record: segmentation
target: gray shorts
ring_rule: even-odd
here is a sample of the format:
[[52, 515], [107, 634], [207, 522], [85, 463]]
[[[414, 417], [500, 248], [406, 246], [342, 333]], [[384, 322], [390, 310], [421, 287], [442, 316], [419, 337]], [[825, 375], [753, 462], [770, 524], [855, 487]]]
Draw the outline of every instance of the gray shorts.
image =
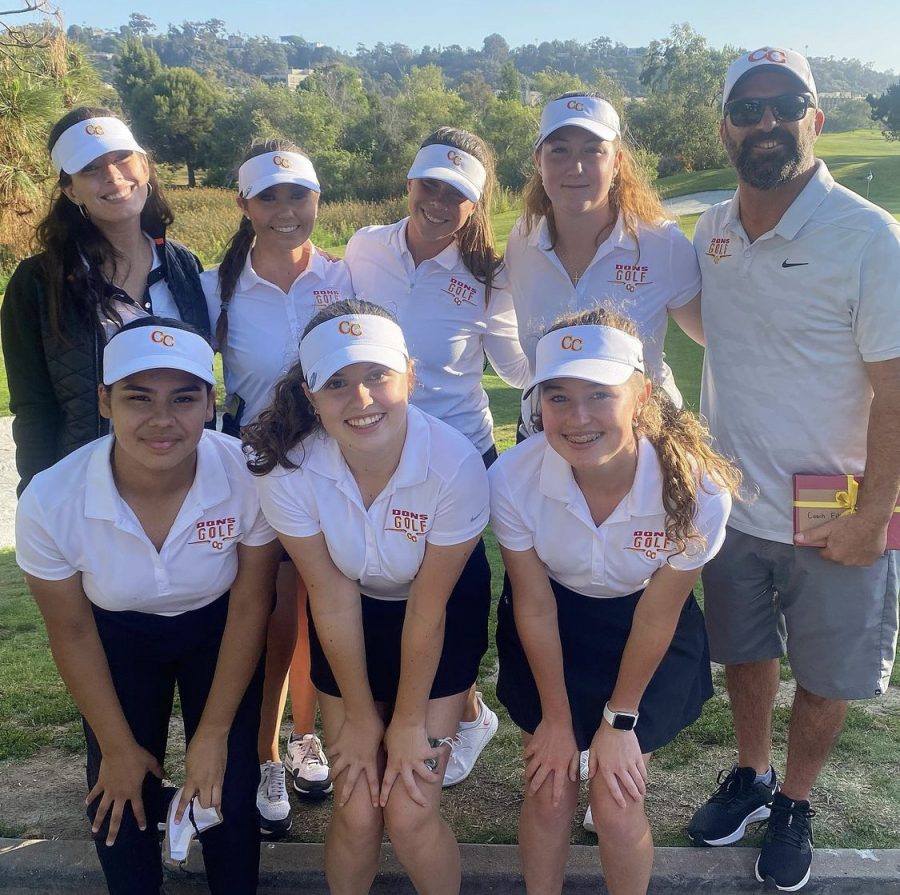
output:
[[843, 566], [822, 558], [820, 549], [790, 545], [758, 538], [729, 527], [722, 550], [703, 568], [704, 608], [712, 661], [728, 665], [747, 663], [782, 657], [786, 652], [796, 681], [812, 694], [833, 699], [859, 699], [880, 696], [888, 686], [897, 646], [898, 618], [898, 576], [896, 551], [888, 551], [869, 567]]

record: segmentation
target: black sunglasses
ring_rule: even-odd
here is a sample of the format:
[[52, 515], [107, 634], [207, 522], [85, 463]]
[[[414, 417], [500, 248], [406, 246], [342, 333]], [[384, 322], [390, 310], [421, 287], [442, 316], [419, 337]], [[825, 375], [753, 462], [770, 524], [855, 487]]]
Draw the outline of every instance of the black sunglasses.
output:
[[745, 98], [733, 100], [726, 103], [724, 108], [725, 114], [735, 127], [746, 127], [758, 124], [761, 120], [767, 107], [771, 109], [776, 121], [798, 121], [804, 118], [809, 108], [814, 105], [811, 97], [807, 95], [786, 94], [768, 98]]

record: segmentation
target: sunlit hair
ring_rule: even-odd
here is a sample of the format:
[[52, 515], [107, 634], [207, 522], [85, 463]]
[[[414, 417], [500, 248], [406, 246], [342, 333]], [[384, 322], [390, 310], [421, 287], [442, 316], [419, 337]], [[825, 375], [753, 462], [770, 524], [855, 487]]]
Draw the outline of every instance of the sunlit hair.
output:
[[[623, 227], [632, 237], [638, 239], [639, 224], [655, 224], [671, 218], [663, 208], [660, 198], [637, 161], [626, 134], [612, 142], [614, 150], [621, 152], [617, 173], [610, 186], [609, 193], [610, 205], [616, 216], [622, 215]], [[524, 216], [526, 233], [531, 233], [539, 223], [541, 218], [546, 218], [551, 248], [555, 248], [559, 237], [551, 201], [544, 188], [540, 173], [535, 169], [524, 189]], [[572, 97], [586, 97], [601, 98], [598, 93], [576, 91], [563, 94], [556, 99]], [[542, 152], [539, 146], [537, 153]]]
[[484, 167], [486, 174], [484, 188], [473, 212], [466, 222], [455, 235], [456, 241], [464, 264], [477, 281], [485, 285], [485, 301], [489, 301], [494, 278], [502, 263], [502, 258], [496, 254], [494, 236], [490, 215], [496, 183], [494, 155], [487, 143], [479, 136], [458, 128], [440, 127], [423, 141], [420, 148], [432, 145], [448, 145], [474, 156]]
[[[214, 326], [216, 343], [221, 351], [226, 343], [228, 330], [228, 310], [241, 274], [256, 235], [249, 217], [243, 214], [238, 228], [231, 238], [218, 269], [219, 294], [221, 303], [219, 316]], [[254, 142], [242, 158], [240, 165], [252, 158], [272, 152], [291, 152], [308, 158], [307, 154], [300, 149], [291, 141], [279, 138], [272, 138], [267, 140]]]
[[[72, 183], [72, 177], [62, 170], [52, 192], [48, 213], [38, 225], [35, 234], [36, 249], [43, 254], [41, 261], [46, 284], [49, 319], [52, 332], [66, 340], [71, 333], [96, 320], [99, 307], [102, 316], [121, 326], [122, 320], [107, 285], [115, 277], [118, 265], [125, 260], [96, 225], [61, 191]], [[173, 214], [160, 185], [152, 158], [147, 155], [151, 191], [140, 215], [141, 229], [153, 238], [162, 238], [173, 220]], [[75, 123], [97, 117], [120, 117], [104, 107], [79, 107], [64, 115], [51, 129], [48, 140], [48, 153], [52, 150], [62, 134]]]
[[[663, 478], [663, 503], [666, 513], [666, 535], [676, 546], [678, 552], [683, 552], [689, 540], [699, 538], [693, 526], [701, 477], [705, 475], [738, 500], [742, 474], [732, 463], [713, 450], [708, 430], [696, 415], [688, 410], [677, 408], [663, 389], [653, 389], [638, 418], [634, 432], [636, 438], [646, 437], [653, 446], [658, 456]], [[564, 316], [553, 323], [548, 332], [568, 327], [592, 325], [615, 328], [640, 339], [634, 321], [617, 311], [600, 305], [587, 310]], [[628, 381], [635, 390], [643, 388], [646, 380], [642, 373], [636, 371]], [[542, 432], [540, 413], [531, 418], [534, 428]]]
[[[242, 428], [241, 435], [250, 471], [258, 475], [266, 474], [278, 466], [289, 470], [300, 466], [289, 457], [290, 452], [308, 435], [323, 427], [303, 387], [307, 381], [299, 359], [276, 384], [272, 403], [254, 422]], [[396, 318], [384, 307], [359, 299], [345, 299], [327, 306], [313, 316], [305, 328], [301, 339], [320, 325], [338, 317], [349, 315], [363, 315], [378, 316], [397, 323]], [[408, 376], [412, 385], [414, 373], [410, 363]]]

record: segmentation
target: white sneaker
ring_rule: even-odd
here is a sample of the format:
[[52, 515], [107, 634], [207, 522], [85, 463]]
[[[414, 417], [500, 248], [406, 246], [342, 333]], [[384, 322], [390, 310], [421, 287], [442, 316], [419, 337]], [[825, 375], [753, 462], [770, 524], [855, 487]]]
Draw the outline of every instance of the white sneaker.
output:
[[192, 839], [198, 834], [222, 822], [223, 818], [219, 810], [214, 807], [203, 809], [196, 797], [192, 798], [180, 821], [175, 821], [175, 815], [184, 790], [180, 787], [175, 793], [169, 805], [165, 827], [165, 833], [163, 849], [163, 860], [168, 866], [179, 869], [187, 859]]
[[267, 836], [279, 836], [288, 832], [292, 824], [291, 808], [286, 787], [285, 768], [282, 762], [267, 761], [259, 767], [261, 779], [257, 792], [256, 803], [260, 821], [260, 833]]
[[579, 775], [581, 781], [587, 781], [589, 778], [589, 750], [585, 750], [580, 753], [580, 771]]
[[497, 732], [498, 726], [498, 716], [484, 703], [481, 692], [476, 692], [476, 699], [480, 707], [477, 719], [471, 722], [460, 722], [456, 735], [452, 739], [450, 759], [446, 769], [442, 786], [446, 788], [458, 784], [467, 778], [471, 772], [480, 753]]
[[593, 820], [591, 808], [589, 804], [582, 824], [584, 829], [588, 832], [596, 834], [596, 829]]
[[333, 786], [328, 761], [319, 738], [313, 733], [301, 735], [292, 732], [288, 740], [284, 765], [287, 771], [292, 776], [294, 789], [301, 796], [311, 799], [323, 798], [333, 791]]

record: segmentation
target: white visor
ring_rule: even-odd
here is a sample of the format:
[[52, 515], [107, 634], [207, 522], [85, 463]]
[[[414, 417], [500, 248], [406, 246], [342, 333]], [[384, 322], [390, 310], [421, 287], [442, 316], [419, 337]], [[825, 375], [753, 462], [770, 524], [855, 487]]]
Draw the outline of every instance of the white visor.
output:
[[454, 147], [442, 144], [433, 144], [424, 147], [419, 150], [407, 175], [407, 179], [435, 179], [450, 184], [472, 202], [478, 202], [484, 189], [486, 178], [486, 171], [481, 162], [472, 155]]
[[244, 162], [239, 168], [239, 192], [241, 197], [245, 199], [251, 198], [270, 186], [284, 183], [300, 185], [317, 193], [322, 191], [312, 162], [305, 156], [295, 152], [279, 151], [255, 156]]
[[198, 334], [174, 327], [146, 325], [119, 332], [112, 337], [105, 348], [103, 358], [103, 383], [108, 386], [126, 377], [142, 371], [156, 369], [169, 369], [180, 370], [194, 375], [211, 385], [215, 385], [215, 377], [213, 373], [213, 350], [207, 341]]
[[60, 136], [51, 150], [51, 161], [57, 173], [76, 174], [92, 161], [108, 152], [128, 150], [146, 155], [146, 151], [138, 144], [127, 125], [119, 119], [112, 117], [98, 117], [80, 121], [66, 129]]
[[319, 391], [333, 374], [349, 365], [362, 362], [376, 363], [400, 373], [405, 373], [408, 367], [408, 351], [401, 328], [391, 320], [375, 315], [355, 314], [333, 318], [318, 325], [302, 339], [299, 348], [300, 361], [308, 387], [313, 392]]
[[640, 340], [618, 329], [605, 326], [586, 325], [568, 327], [552, 331], [543, 336], [538, 343], [536, 353], [536, 370], [534, 378], [523, 393], [523, 398], [527, 397], [538, 385], [556, 378], [572, 378], [607, 385], [620, 385], [627, 381], [635, 371], [644, 372], [643, 347]]
[[621, 136], [620, 118], [612, 105], [602, 98], [586, 96], [569, 96], [553, 100], [544, 106], [541, 117], [539, 133], [534, 145], [535, 150], [554, 132], [565, 126], [574, 126], [586, 130], [603, 140], [611, 141]]

